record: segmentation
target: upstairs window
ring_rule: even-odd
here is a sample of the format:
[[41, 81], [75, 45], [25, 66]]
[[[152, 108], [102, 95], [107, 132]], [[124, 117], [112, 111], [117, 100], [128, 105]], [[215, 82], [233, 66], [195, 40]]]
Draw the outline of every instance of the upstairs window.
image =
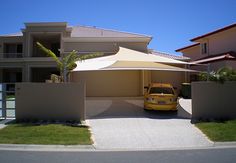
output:
[[22, 48], [23, 50], [22, 44], [5, 44], [5, 53], [22, 53]]
[[5, 44], [4, 45], [4, 57], [9, 58], [15, 58], [22, 57], [23, 49], [23, 45], [20, 43], [7, 43]]
[[205, 41], [205, 43], [201, 43], [201, 54], [208, 54], [208, 45]]

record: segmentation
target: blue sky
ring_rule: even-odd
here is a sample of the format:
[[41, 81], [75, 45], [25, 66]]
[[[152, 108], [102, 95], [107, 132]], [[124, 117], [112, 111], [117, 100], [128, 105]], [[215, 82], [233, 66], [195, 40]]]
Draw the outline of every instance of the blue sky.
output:
[[23, 22], [66, 21], [71, 25], [75, 25], [79, 24], [131, 32], [149, 35], [153, 36], [153, 39], [148, 47], [154, 49], [161, 51], [177, 54], [174, 50], [190, 44], [189, 39], [236, 22], [236, 0], [65, 0], [41, 0], [37, 1], [31, 0], [5, 0], [1, 1], [0, 10], [0, 17], [1, 23], [0, 30], [0, 34], [13, 33], [24, 27]]

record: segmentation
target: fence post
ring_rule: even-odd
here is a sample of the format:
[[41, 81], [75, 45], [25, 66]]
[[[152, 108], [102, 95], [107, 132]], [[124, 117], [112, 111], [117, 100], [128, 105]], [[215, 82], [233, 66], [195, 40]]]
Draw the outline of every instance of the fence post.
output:
[[6, 84], [2, 84], [2, 117], [6, 119]]

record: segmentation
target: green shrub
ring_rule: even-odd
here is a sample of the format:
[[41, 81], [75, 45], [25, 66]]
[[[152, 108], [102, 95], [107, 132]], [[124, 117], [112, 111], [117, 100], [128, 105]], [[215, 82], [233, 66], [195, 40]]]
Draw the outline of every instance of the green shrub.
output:
[[217, 70], [218, 71], [213, 71], [209, 73], [209, 76], [207, 72], [203, 72], [199, 74], [199, 77], [200, 81], [207, 81], [207, 77], [209, 77], [209, 82], [210, 81], [214, 81], [218, 82], [223, 83], [226, 81], [236, 81], [236, 70], [233, 69], [229, 67], [224, 67]]

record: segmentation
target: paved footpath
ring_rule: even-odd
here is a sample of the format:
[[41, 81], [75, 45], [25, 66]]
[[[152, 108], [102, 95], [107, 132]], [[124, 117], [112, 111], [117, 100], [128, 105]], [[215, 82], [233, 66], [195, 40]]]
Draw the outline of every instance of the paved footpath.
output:
[[0, 129], [1, 129], [7, 126], [6, 124], [14, 120], [15, 119], [3, 119], [5, 120], [1, 120], [0, 123]]
[[174, 113], [148, 112], [144, 111], [142, 107], [143, 105], [142, 100], [113, 100], [107, 110], [102, 110], [102, 112], [88, 119], [87, 121], [91, 127], [91, 129], [95, 143], [95, 149], [152, 149], [175, 148], [207, 147], [214, 145], [203, 133], [190, 122], [191, 115], [187, 110], [191, 110], [190, 105], [192, 101], [181, 99], [180, 103], [187, 109], [183, 109], [180, 105], [179, 108], [178, 114]]

